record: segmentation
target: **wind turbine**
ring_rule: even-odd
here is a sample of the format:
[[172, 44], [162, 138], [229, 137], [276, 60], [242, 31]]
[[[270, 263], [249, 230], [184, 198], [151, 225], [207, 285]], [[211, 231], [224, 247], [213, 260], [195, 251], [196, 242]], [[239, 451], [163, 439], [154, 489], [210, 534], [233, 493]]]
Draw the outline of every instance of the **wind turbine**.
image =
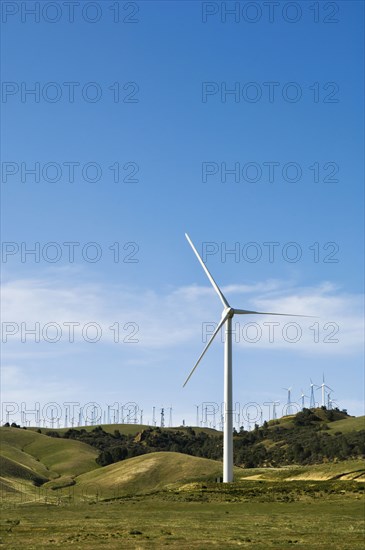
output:
[[274, 401], [273, 404], [273, 420], [276, 420], [277, 418], [276, 406], [280, 404], [279, 402]]
[[232, 389], [232, 320], [234, 315], [246, 315], [250, 314], [273, 315], [307, 317], [303, 315], [296, 315], [281, 313], [271, 313], [232, 308], [225, 297], [210, 273], [196, 249], [189, 236], [185, 234], [186, 238], [223, 305], [223, 310], [221, 319], [214, 332], [184, 383], [184, 388], [195, 370], [221, 328], [225, 325], [225, 335], [224, 368], [224, 399], [225, 411], [223, 423], [224, 442], [223, 447], [223, 482], [229, 482], [233, 481], [233, 412]]
[[287, 415], [291, 414], [291, 393], [292, 387], [288, 387], [290, 388], [281, 388], [287, 391], [288, 393], [286, 408], [286, 413]]
[[331, 397], [331, 392], [329, 392], [328, 397], [328, 408], [332, 410], [332, 409], [337, 407], [338, 409], [338, 403], [334, 400]]
[[315, 407], [315, 401], [314, 388], [318, 389], [320, 387], [313, 383], [311, 379], [310, 380], [310, 386], [311, 390], [310, 399], [310, 409], [316, 408]]
[[325, 407], [326, 404], [325, 399], [325, 389], [327, 388], [331, 391], [333, 392], [334, 390], [327, 385], [325, 383], [324, 374], [323, 372], [322, 383], [319, 387], [318, 385], [318, 389], [321, 388], [322, 406], [323, 407]]
[[304, 394], [303, 389], [301, 389], [301, 405], [302, 411], [305, 407], [305, 398], [308, 398], [308, 396]]

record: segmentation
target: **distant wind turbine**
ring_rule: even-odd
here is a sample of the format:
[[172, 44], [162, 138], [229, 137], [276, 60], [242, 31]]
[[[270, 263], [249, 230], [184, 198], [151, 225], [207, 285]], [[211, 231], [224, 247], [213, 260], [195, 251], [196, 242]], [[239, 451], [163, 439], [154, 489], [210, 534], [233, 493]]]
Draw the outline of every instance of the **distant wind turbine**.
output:
[[279, 402], [275, 402], [274, 400], [273, 405], [273, 420], [276, 420], [277, 418], [276, 406], [280, 404]]
[[322, 383], [319, 387], [318, 385], [318, 389], [321, 388], [321, 393], [322, 407], [325, 407], [326, 403], [325, 396], [326, 388], [332, 392], [335, 391], [327, 385], [325, 383], [324, 373], [323, 372]]
[[225, 412], [223, 422], [223, 431], [224, 435], [223, 442], [223, 482], [229, 482], [233, 481], [233, 416], [232, 385], [232, 319], [235, 314], [242, 315], [254, 314], [267, 315], [280, 315], [285, 316], [308, 317], [304, 315], [297, 315], [281, 313], [261, 312], [249, 310], [232, 308], [225, 297], [210, 273], [196, 249], [189, 236], [185, 234], [186, 237], [197, 258], [223, 305], [222, 317], [214, 332], [197, 361], [184, 383], [184, 388], [187, 383], [216, 336], [225, 324], [225, 342], [224, 365], [224, 400]]
[[310, 395], [310, 409], [316, 408], [315, 407], [315, 398], [314, 391], [319, 388], [319, 386], [314, 384], [310, 378], [310, 386], [311, 390]]
[[329, 392], [328, 395], [328, 407], [331, 411], [334, 408], [338, 407], [338, 405], [336, 401], [331, 398], [331, 392]]
[[305, 407], [305, 398], [309, 398], [308, 396], [304, 394], [303, 389], [301, 389], [301, 405], [302, 411]]
[[289, 414], [291, 414], [291, 393], [292, 387], [288, 387], [290, 388], [281, 388], [287, 391], [287, 397], [286, 412], [287, 416]]

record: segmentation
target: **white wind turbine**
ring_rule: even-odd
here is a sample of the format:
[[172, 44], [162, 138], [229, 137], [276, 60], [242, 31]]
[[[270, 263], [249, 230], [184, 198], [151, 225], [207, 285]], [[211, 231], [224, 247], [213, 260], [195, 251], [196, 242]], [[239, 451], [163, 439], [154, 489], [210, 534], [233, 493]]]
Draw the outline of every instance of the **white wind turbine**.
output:
[[310, 378], [310, 390], [311, 388], [310, 397], [310, 409], [316, 408], [315, 407], [315, 397], [314, 393], [315, 389], [314, 388], [318, 389], [320, 386], [314, 384]]
[[318, 389], [321, 388], [322, 406], [323, 407], [327, 406], [326, 405], [325, 394], [326, 388], [332, 392], [333, 392], [333, 389], [329, 387], [329, 386], [325, 384], [324, 373], [323, 374], [322, 383], [319, 387], [318, 385]]
[[291, 393], [292, 387], [288, 387], [290, 388], [281, 388], [288, 392], [287, 395], [286, 413], [288, 415], [290, 415], [292, 411], [291, 410]]
[[209, 280], [219, 297], [224, 307], [221, 320], [190, 373], [184, 383], [184, 388], [214, 339], [221, 329], [225, 324], [225, 336], [224, 369], [224, 401], [225, 411], [223, 425], [224, 440], [223, 447], [223, 482], [229, 482], [233, 481], [233, 412], [232, 389], [232, 319], [235, 314], [244, 315], [251, 314], [272, 315], [308, 317], [304, 315], [297, 315], [281, 313], [262, 312], [232, 308], [216, 283], [200, 256], [188, 235], [185, 235], [187, 239]]
[[308, 398], [308, 396], [304, 394], [303, 389], [301, 389], [301, 405], [302, 411], [305, 407], [305, 398]]

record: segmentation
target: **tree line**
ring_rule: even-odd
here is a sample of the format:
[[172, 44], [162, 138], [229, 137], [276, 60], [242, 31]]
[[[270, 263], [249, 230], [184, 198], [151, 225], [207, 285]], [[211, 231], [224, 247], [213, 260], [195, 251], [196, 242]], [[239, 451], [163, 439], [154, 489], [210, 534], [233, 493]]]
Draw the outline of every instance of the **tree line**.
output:
[[[305, 409], [294, 416], [288, 424], [278, 421], [264, 422], [263, 426], [256, 425], [252, 431], [247, 431], [242, 427], [238, 432], [234, 429], [234, 462], [237, 466], [248, 467], [282, 466], [292, 464], [306, 465], [335, 460], [344, 460], [350, 458], [365, 457], [365, 430], [329, 433], [329, 423], [347, 416], [346, 412], [322, 409], [318, 411]], [[96, 462], [103, 466], [147, 453], [168, 451], [184, 453], [189, 455], [217, 460], [221, 460], [223, 451], [223, 434], [188, 428], [162, 429], [158, 427], [149, 427], [134, 435], [123, 434], [117, 429], [112, 433], [107, 432], [99, 425], [91, 430], [70, 428], [63, 434], [53, 430], [45, 433], [50, 436], [74, 439], [88, 444], [100, 450]]]

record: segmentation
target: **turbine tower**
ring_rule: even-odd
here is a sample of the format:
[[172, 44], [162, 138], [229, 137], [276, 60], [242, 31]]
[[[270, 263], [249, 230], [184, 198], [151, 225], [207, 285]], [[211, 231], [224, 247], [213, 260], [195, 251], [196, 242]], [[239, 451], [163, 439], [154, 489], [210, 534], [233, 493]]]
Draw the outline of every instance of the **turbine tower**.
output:
[[301, 389], [301, 405], [302, 411], [305, 407], [305, 398], [308, 398], [308, 396], [304, 394], [303, 389]]
[[155, 407], [153, 407], [153, 416], [152, 420], [153, 426], [156, 426], [155, 410]]
[[317, 389], [320, 387], [313, 383], [311, 379], [310, 380], [310, 386], [311, 390], [310, 395], [310, 409], [316, 408], [315, 407], [315, 398], [314, 391], [315, 387]]
[[196, 407], [196, 426], [199, 427], [199, 405], [195, 405]]
[[233, 419], [232, 364], [232, 320], [234, 315], [246, 315], [250, 314], [275, 315], [305, 317], [307, 316], [279, 313], [272, 313], [232, 308], [228, 302], [210, 273], [196, 249], [189, 236], [185, 234], [186, 237], [197, 258], [223, 305], [223, 310], [221, 319], [214, 332], [187, 378], [183, 384], [184, 388], [190, 378], [221, 328], [225, 326], [224, 374], [224, 401], [223, 438], [224, 442], [223, 449], [223, 482], [229, 482], [233, 481]]
[[287, 415], [290, 414], [291, 414], [291, 393], [292, 387], [288, 387], [290, 388], [281, 388], [288, 392], [287, 395], [286, 413]]
[[277, 418], [276, 406], [280, 404], [279, 402], [274, 401], [273, 404], [273, 420], [276, 420]]
[[327, 385], [325, 383], [324, 373], [323, 372], [322, 383], [318, 388], [321, 388], [321, 393], [322, 407], [325, 407], [326, 405], [325, 392], [326, 394], [326, 388], [332, 392], [333, 392], [332, 388], [331, 388]]
[[330, 410], [332, 409], [332, 402], [333, 402], [331, 398], [331, 392], [328, 392], [327, 397], [327, 409]]
[[169, 409], [169, 427], [172, 427], [172, 404]]

